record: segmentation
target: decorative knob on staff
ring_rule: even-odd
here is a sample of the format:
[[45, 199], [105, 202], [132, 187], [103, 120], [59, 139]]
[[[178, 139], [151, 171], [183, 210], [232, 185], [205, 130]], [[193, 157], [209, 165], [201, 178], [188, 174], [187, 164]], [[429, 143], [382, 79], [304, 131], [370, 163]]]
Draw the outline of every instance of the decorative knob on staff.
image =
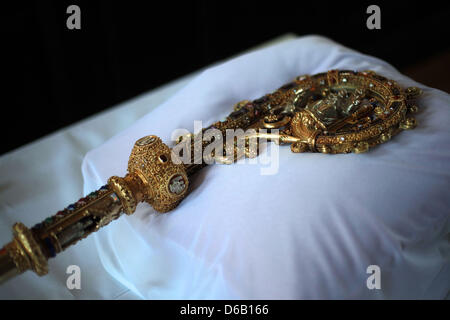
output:
[[[200, 134], [209, 129], [219, 131], [222, 137], [231, 129], [253, 129], [241, 138], [271, 139], [283, 144], [291, 144], [291, 152], [352, 153], [362, 153], [379, 144], [387, 142], [400, 131], [412, 129], [418, 124], [413, 116], [419, 109], [413, 102], [421, 93], [420, 88], [412, 87], [403, 89], [395, 82], [370, 71], [332, 70], [311, 76], [301, 76], [273, 92], [253, 101], [243, 101], [236, 104], [234, 110], [224, 121], [220, 121], [203, 130]], [[30, 229], [17, 222], [13, 227], [13, 240], [0, 250], [0, 283], [31, 269], [39, 275], [45, 275], [48, 271], [47, 260], [124, 214], [131, 215], [139, 202], [148, 202], [158, 213], [173, 210], [187, 194], [189, 183], [188, 177], [206, 165], [203, 152], [210, 141], [196, 139], [199, 134], [185, 136], [186, 154], [191, 161], [182, 164], [179, 156], [156, 136], [147, 136], [136, 141], [128, 163], [128, 174], [124, 177], [111, 177], [107, 184]], [[233, 138], [232, 155], [228, 154], [228, 147], [221, 151], [214, 150], [213, 155], [217, 162], [231, 163], [237, 159], [235, 152], [255, 156], [257, 152], [239, 152], [235, 146], [241, 144]], [[243, 145], [247, 147], [248, 139]]]
[[176, 207], [186, 194], [189, 183], [183, 164], [176, 164], [172, 162], [172, 151], [157, 136], [146, 136], [136, 142], [129, 159], [128, 168], [128, 174], [123, 178], [114, 176], [108, 180], [108, 184], [95, 191], [28, 230], [22, 223], [16, 223], [13, 227], [13, 241], [4, 246], [0, 251], [0, 283], [27, 270], [32, 270], [41, 276], [48, 273], [47, 260], [116, 219], [123, 213], [130, 215], [136, 210], [137, 203], [145, 201], [150, 204], [159, 212], [166, 212]]

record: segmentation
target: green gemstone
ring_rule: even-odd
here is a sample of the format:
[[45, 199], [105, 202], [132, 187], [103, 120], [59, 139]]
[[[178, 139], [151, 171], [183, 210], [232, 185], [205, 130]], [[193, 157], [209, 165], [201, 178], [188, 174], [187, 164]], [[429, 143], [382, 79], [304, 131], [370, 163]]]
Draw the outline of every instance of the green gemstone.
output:
[[45, 221], [47, 223], [52, 223], [53, 221], [54, 220], [50, 217], [48, 218], [46, 218]]

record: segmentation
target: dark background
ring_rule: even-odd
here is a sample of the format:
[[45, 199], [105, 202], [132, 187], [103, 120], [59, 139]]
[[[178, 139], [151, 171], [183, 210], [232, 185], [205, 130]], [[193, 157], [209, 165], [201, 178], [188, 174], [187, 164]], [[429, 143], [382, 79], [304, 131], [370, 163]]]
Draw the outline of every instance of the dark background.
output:
[[[450, 92], [450, 83], [446, 73], [450, 68], [450, 32], [448, 26], [450, 15], [450, 4], [431, 1], [351, 2], [295, 1], [242, 1], [238, 2], [182, 1], [51, 1], [44, 0], [2, 4], [0, 26], [2, 56], [0, 62], [3, 76], [1, 111], [3, 141], [0, 150], [1, 154], [169, 81], [288, 32], [304, 35], [312, 33], [327, 36], [349, 47], [382, 58], [416, 80]], [[66, 25], [66, 9], [71, 3], [81, 7], [81, 30], [67, 30]], [[371, 3], [381, 6], [381, 30], [366, 29], [367, 8]]]

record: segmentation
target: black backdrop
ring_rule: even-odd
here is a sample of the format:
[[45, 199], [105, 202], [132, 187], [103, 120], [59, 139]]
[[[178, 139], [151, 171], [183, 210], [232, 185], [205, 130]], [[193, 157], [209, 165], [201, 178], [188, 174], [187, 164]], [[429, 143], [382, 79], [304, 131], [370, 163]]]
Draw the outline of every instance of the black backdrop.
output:
[[[0, 60], [3, 78], [1, 107], [3, 140], [0, 153], [6, 152], [60, 128], [192, 71], [288, 32], [300, 35], [313, 33], [327, 36], [345, 45], [386, 60], [401, 70], [449, 49], [450, 32], [447, 26], [450, 15], [450, 4], [431, 1], [351, 2], [294, 1], [288, 2], [276, 0], [264, 2], [260, 1], [219, 2], [207, 1], [92, 1], [73, 0], [45, 1], [2, 3], [0, 27], [2, 55]], [[366, 8], [371, 4], [378, 4], [381, 9], [381, 30], [367, 30], [366, 25]], [[81, 30], [67, 30], [66, 25], [66, 7], [76, 3], [81, 9]]]

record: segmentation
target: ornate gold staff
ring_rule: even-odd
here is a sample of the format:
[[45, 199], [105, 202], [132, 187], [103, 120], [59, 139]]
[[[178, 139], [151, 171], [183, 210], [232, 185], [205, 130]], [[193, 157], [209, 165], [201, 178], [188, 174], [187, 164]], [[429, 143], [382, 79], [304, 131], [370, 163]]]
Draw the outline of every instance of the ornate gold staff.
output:
[[[422, 93], [420, 89], [412, 86], [404, 90], [394, 81], [387, 79], [371, 71], [358, 72], [345, 70], [333, 70], [311, 76], [301, 76], [273, 92], [253, 101], [243, 101], [236, 104], [233, 111], [225, 121], [220, 121], [203, 130], [216, 129], [225, 135], [227, 129], [279, 129], [279, 133], [256, 131], [252, 137], [275, 139], [282, 143], [290, 143], [292, 152], [357, 153], [365, 152], [371, 147], [387, 141], [400, 131], [414, 128], [417, 122], [410, 114], [419, 111], [412, 101]], [[47, 260], [124, 214], [132, 215], [139, 202], [148, 202], [156, 211], [165, 212], [174, 209], [187, 194], [190, 176], [207, 164], [195, 157], [201, 155], [208, 142], [196, 143], [192, 135], [187, 135], [178, 143], [186, 142], [194, 163], [177, 163], [178, 156], [156, 136], [147, 136], [136, 141], [128, 163], [128, 174], [123, 178], [114, 176], [109, 179], [107, 184], [28, 230], [21, 222], [13, 226], [13, 240], [0, 250], [0, 283], [31, 269], [41, 276], [48, 273]], [[216, 154], [225, 164], [236, 160], [236, 156], [229, 157]]]

